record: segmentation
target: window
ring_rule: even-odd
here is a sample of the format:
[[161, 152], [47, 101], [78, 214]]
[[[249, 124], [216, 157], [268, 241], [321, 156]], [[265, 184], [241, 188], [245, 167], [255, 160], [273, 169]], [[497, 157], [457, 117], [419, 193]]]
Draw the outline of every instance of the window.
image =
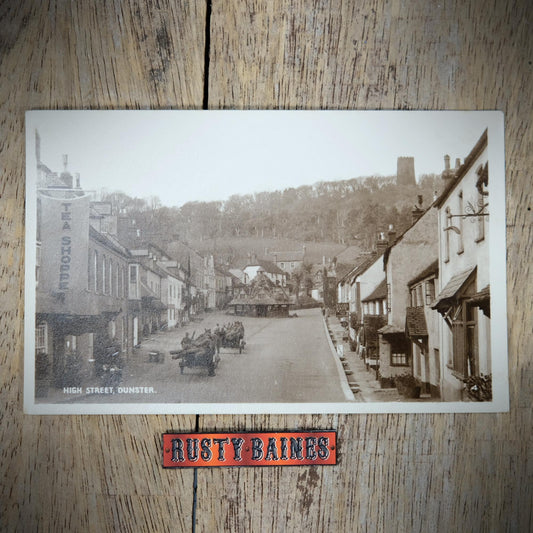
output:
[[418, 307], [422, 306], [424, 301], [422, 293], [423, 289], [423, 288], [422, 284], [421, 284], [417, 286], [416, 291], [416, 305], [414, 306]]
[[109, 295], [113, 295], [113, 289], [114, 291], [113, 282], [113, 263], [111, 257], [108, 262], [108, 293]]
[[391, 366], [408, 366], [408, 359], [407, 354], [399, 352], [391, 352]]
[[[459, 218], [459, 229], [460, 233], [458, 235], [458, 245], [457, 254], [461, 254], [464, 252], [463, 229], [463, 217], [461, 216]], [[458, 195], [459, 205], [459, 215], [464, 215], [463, 214], [464, 205], [463, 198], [463, 193], [461, 190]]]
[[390, 362], [391, 366], [409, 366], [409, 356], [408, 341], [402, 336], [395, 336], [391, 337], [390, 343], [391, 357]]
[[47, 335], [47, 323], [43, 323], [36, 326], [35, 333], [35, 346], [36, 352], [41, 353], [47, 353], [48, 351], [47, 346], [48, 342]]
[[453, 340], [452, 345], [452, 353], [450, 359], [452, 370], [460, 377], [464, 377], [477, 374], [479, 370], [478, 355], [478, 333], [477, 329], [478, 319], [478, 308], [468, 303], [468, 297], [472, 295], [475, 291], [475, 276], [465, 289], [462, 295], [455, 303], [450, 312], [452, 335]]
[[451, 225], [451, 212], [449, 207], [446, 208], [444, 215], [444, 221], [443, 225], [445, 229], [444, 234], [445, 232], [444, 241], [444, 259], [443, 257], [444, 262], [449, 262], [450, 256], [449, 258], [450, 250], [450, 230], [448, 229]]
[[95, 292], [98, 292], [99, 286], [99, 276], [98, 257], [98, 253], [95, 249], [94, 256], [94, 288]]
[[[477, 235], [476, 242], [482, 241], [485, 236], [485, 216], [482, 215], [477, 217]], [[477, 198], [477, 210], [482, 212], [486, 211], [483, 209], [485, 201], [483, 194], [478, 189]]]
[[432, 279], [425, 282], [425, 301], [426, 305], [429, 305], [434, 301], [435, 297], [435, 281], [436, 280]]
[[104, 295], [106, 292], [107, 283], [106, 278], [106, 259], [105, 254], [102, 258], [102, 282], [101, 286], [102, 292]]
[[129, 298], [138, 298], [138, 265], [133, 264], [129, 266]]
[[37, 241], [36, 246], [36, 272], [35, 270], [36, 278], [36, 286], [38, 286], [39, 280], [39, 276], [41, 260], [41, 243]]

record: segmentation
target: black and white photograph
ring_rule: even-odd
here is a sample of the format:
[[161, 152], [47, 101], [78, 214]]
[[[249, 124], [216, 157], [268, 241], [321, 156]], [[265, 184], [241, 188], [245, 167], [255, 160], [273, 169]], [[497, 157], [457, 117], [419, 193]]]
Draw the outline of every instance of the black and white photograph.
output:
[[26, 113], [26, 248], [24, 410], [32, 414], [151, 413], [308, 413], [495, 412], [508, 410], [505, 229], [505, 180], [503, 114], [489, 111], [30, 111]]

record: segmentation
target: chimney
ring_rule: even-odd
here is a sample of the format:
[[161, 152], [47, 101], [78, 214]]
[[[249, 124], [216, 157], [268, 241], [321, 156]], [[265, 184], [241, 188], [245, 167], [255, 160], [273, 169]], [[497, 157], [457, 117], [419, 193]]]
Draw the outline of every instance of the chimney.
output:
[[380, 232], [379, 235], [378, 239], [376, 243], [377, 254], [380, 255], [384, 253], [388, 246], [388, 241], [385, 237], [385, 236], [384, 232]]
[[76, 188], [79, 189], [81, 188], [80, 181], [80, 175], [79, 173], [75, 173], [76, 181]]
[[456, 158], [455, 164], [455, 168], [456, 172], [460, 167], [461, 165], [461, 160], [460, 158]]
[[421, 195], [417, 195], [417, 203], [413, 208], [411, 212], [412, 216], [412, 222], [413, 224], [421, 217], [424, 212], [423, 205], [423, 196]]
[[387, 232], [388, 241], [391, 245], [395, 242], [396, 234], [396, 232], [393, 225], [389, 225], [388, 234]]
[[444, 182], [444, 187], [445, 187], [454, 179], [455, 175], [455, 171], [450, 169], [450, 156], [445, 154], [444, 159], [444, 170], [441, 175], [441, 177]]
[[73, 187], [73, 179], [72, 175], [68, 172], [67, 168], [68, 164], [68, 155], [64, 154], [62, 157], [63, 161], [64, 169], [60, 176], [61, 181], [63, 181], [64, 185], [68, 188], [72, 189]]

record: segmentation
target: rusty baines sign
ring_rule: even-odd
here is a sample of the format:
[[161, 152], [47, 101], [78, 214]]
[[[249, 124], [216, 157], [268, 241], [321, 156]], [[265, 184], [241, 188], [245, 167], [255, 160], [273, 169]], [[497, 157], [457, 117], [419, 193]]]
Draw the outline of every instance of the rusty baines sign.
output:
[[337, 456], [336, 431], [309, 431], [307, 432], [278, 432], [236, 433], [232, 432], [218, 433], [166, 433], [162, 435], [163, 468], [234, 466], [284, 466], [335, 465]]

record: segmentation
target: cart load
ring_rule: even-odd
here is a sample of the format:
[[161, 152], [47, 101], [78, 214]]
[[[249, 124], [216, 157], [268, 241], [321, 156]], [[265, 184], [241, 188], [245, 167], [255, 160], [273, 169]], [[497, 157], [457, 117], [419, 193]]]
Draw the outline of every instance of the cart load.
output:
[[195, 333], [189, 338], [188, 332], [181, 343], [182, 348], [178, 350], [174, 350], [170, 351], [173, 360], [181, 359], [179, 364], [181, 374], [183, 374], [185, 367], [206, 367], [210, 376], [214, 376], [216, 368], [220, 359], [216, 353], [216, 337], [212, 334], [210, 330], [207, 330], [195, 339]]
[[218, 335], [220, 335], [220, 342], [222, 347], [227, 348], [232, 348], [239, 349], [240, 354], [244, 348], [245, 344], [244, 337], [244, 325], [240, 322], [235, 322], [225, 326], [219, 330]]

